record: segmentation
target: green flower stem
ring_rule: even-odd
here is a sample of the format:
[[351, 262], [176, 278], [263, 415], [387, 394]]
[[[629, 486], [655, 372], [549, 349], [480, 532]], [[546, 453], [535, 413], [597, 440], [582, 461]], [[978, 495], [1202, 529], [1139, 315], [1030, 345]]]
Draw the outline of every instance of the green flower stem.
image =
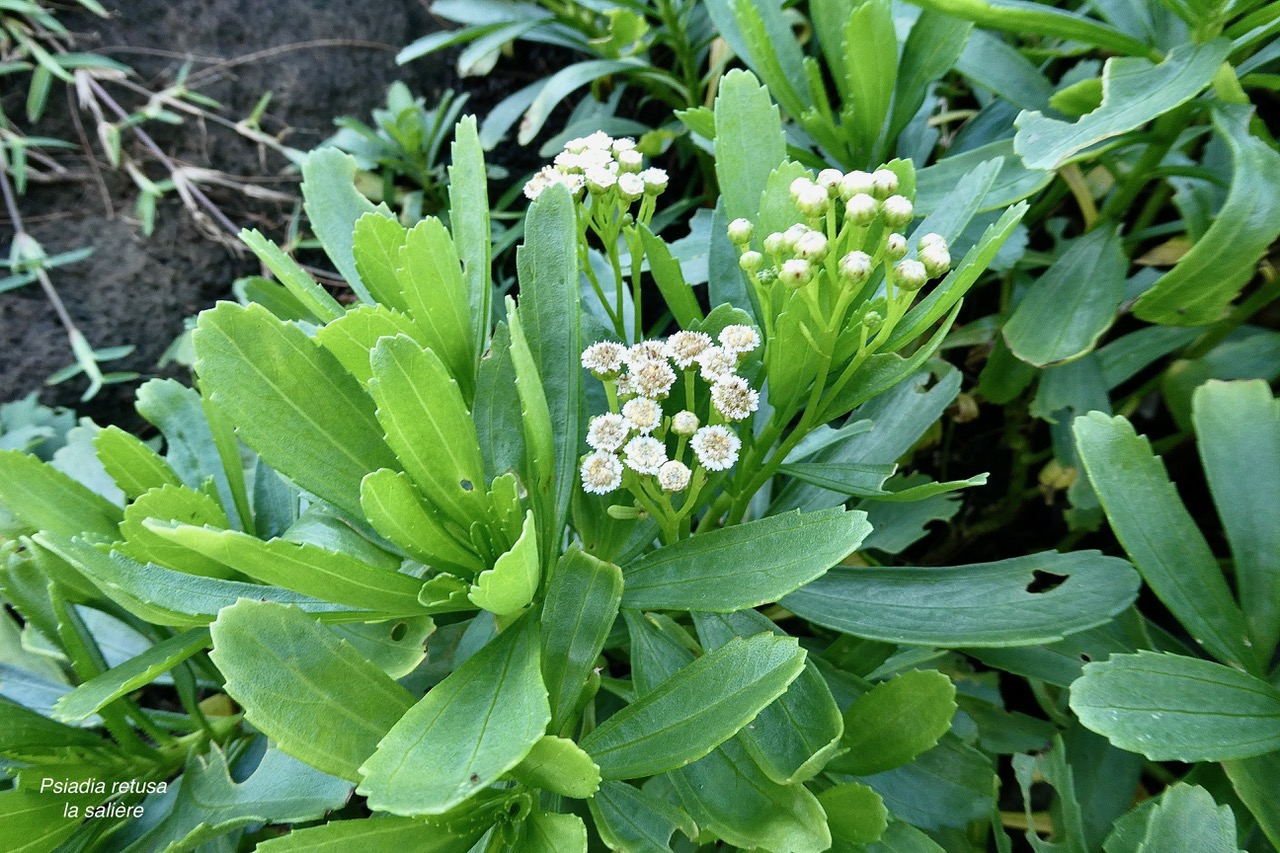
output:
[[[641, 271], [644, 254], [643, 248], [638, 231], [635, 227], [628, 227], [624, 231], [630, 254], [633, 301], [634, 325], [635, 341], [643, 340]], [[646, 195], [642, 204], [641, 213], [642, 217], [645, 204], [650, 204], [650, 216], [652, 212], [651, 197]]]

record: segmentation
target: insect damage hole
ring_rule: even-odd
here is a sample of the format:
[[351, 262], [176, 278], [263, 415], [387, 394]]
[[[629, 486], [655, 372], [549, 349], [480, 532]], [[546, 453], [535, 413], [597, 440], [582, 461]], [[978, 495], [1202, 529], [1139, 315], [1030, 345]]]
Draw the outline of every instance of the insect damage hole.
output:
[[474, 490], [474, 485], [470, 480], [466, 479], [462, 479], [460, 482], [460, 486], [464, 491], [469, 492]]
[[1061, 575], [1038, 569], [1032, 571], [1032, 579], [1025, 588], [1026, 592], [1034, 594], [1044, 593], [1055, 589], [1067, 580], [1069, 576]]

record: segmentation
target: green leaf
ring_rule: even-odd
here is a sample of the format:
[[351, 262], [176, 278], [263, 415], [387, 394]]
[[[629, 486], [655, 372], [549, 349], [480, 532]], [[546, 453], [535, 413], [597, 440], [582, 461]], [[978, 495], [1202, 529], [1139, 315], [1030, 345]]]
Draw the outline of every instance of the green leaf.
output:
[[0, 454], [0, 504], [27, 526], [36, 530], [45, 530], [68, 536], [84, 534], [97, 536], [112, 541], [118, 537], [118, 525], [122, 517], [120, 509], [102, 497], [33, 455], [17, 450], [2, 450]]
[[373, 377], [368, 386], [377, 405], [376, 416], [386, 434], [387, 442], [427, 500], [450, 520], [468, 530], [472, 522], [486, 518], [487, 505], [484, 488], [484, 471], [474, 424], [458, 385], [436, 353], [403, 336], [381, 339], [371, 353]]
[[510, 341], [508, 354], [520, 409], [519, 425], [523, 434], [521, 446], [524, 451], [524, 471], [536, 511], [536, 516], [544, 531], [543, 538], [544, 543], [554, 539], [558, 533], [551, 529], [556, 523], [554, 504], [556, 496], [553, 491], [557, 474], [556, 457], [556, 443], [547, 396], [524, 331], [521, 316], [512, 299], [508, 297], [506, 303], [508, 314]]
[[[332, 354], [363, 387], [373, 375], [370, 354], [379, 338], [404, 335], [425, 346], [425, 338], [416, 324], [405, 315], [382, 305], [360, 305], [346, 312], [344, 316], [321, 327], [314, 336], [315, 341]], [[382, 221], [382, 217], [372, 217]]]
[[469, 575], [483, 570], [485, 565], [459, 527], [450, 525], [437, 510], [425, 503], [407, 474], [386, 469], [381, 469], [366, 476], [361, 484], [361, 502], [366, 518], [377, 532], [401, 548], [409, 555], [427, 565]]
[[840, 494], [892, 502], [909, 502], [925, 499], [962, 488], [986, 484], [987, 474], [980, 474], [968, 479], [941, 483], [928, 483], [898, 491], [887, 490], [883, 488], [884, 481], [893, 474], [897, 466], [890, 464], [820, 462], [822, 463], [794, 463], [780, 466], [779, 471], [800, 480]]
[[855, 782], [850, 782], [837, 785], [824, 791], [817, 796], [826, 813], [833, 838], [846, 844], [872, 844], [882, 837], [888, 825], [888, 812], [880, 796], [868, 786]]
[[367, 797], [371, 809], [406, 815], [440, 814], [463, 802], [521, 762], [544, 733], [551, 714], [540, 675], [537, 621], [527, 616], [505, 630], [431, 690], [389, 732], [360, 770], [364, 778], [357, 791]]
[[805, 655], [792, 638], [761, 635], [746, 640], [738, 638], [692, 662], [601, 724], [581, 741], [581, 746], [594, 758], [604, 779], [622, 779], [659, 774], [686, 765], [702, 757], [736, 733], [785, 690], [803, 669]]
[[959, 828], [976, 820], [985, 820], [992, 812], [997, 780], [990, 757], [949, 732], [940, 740], [939, 744], [905, 765], [861, 780], [881, 796], [892, 815], [921, 829]]
[[[603, 77], [618, 74], [626, 76], [625, 71], [641, 77], [653, 66], [635, 57], [613, 60], [591, 60], [574, 63], [558, 70], [546, 78], [521, 119], [517, 139], [520, 145], [528, 145], [539, 132], [554, 109], [569, 95], [576, 90]], [[663, 77], [663, 83], [670, 85], [669, 78]]]
[[51, 853], [79, 829], [81, 821], [69, 819], [65, 816], [68, 804], [80, 807], [97, 805], [100, 799], [91, 795], [63, 795], [41, 794], [35, 791], [14, 788], [0, 792], [0, 821], [9, 837], [6, 843], [8, 853]]
[[[525, 243], [516, 251], [520, 294], [520, 320], [532, 359], [542, 383], [549, 412], [554, 444], [553, 517], [545, 543], [558, 538], [567, 518], [570, 499], [577, 485], [577, 468], [582, 438], [581, 395], [581, 316], [574, 202], [565, 188], [552, 186], [531, 205], [525, 221]], [[525, 412], [529, 417], [529, 399], [522, 395]], [[535, 451], [526, 431], [526, 441], [531, 453]]]
[[381, 739], [413, 704], [413, 696], [333, 633], [296, 608], [271, 603], [242, 600], [220, 612], [210, 627], [214, 648], [209, 655], [226, 679], [225, 690], [244, 709], [247, 719], [282, 750], [316, 768], [354, 782], [359, 780], [358, 766], [373, 753]]
[[145, 493], [126, 508], [125, 517], [120, 527], [120, 535], [126, 540], [115, 548], [134, 560], [152, 563], [194, 575], [232, 579], [244, 579], [234, 568], [200, 555], [157, 534], [146, 526], [147, 522], [174, 522], [223, 529], [229, 528], [228, 519], [217, 501], [206, 493], [194, 491], [183, 486], [165, 486]]
[[682, 328], [688, 328], [691, 323], [702, 321], [704, 316], [692, 289], [686, 282], [678, 261], [673, 258], [669, 247], [662, 239], [654, 235], [647, 225], [641, 224], [638, 229], [653, 279], [678, 325]]
[[826, 818], [817, 797], [801, 784], [778, 785], [762, 774], [738, 739], [729, 740], [704, 758], [671, 774], [670, 778], [685, 808], [701, 828], [709, 830], [729, 844], [748, 849], [788, 850], [797, 853], [819, 853], [831, 847], [832, 839]]
[[812, 513], [789, 513], [710, 531], [653, 551], [624, 567], [625, 587], [622, 600], [625, 607], [730, 612], [774, 601], [814, 580], [855, 550], [871, 529], [863, 513], [846, 511], [839, 507]]
[[[523, 418], [512, 357], [510, 333], [506, 324], [498, 324], [491, 340], [489, 351], [482, 356], [478, 370], [476, 395], [472, 410], [487, 474], [491, 478], [520, 468], [524, 458], [524, 432], [526, 425]], [[550, 436], [543, 432], [538, 439], [551, 446]], [[522, 355], [528, 355], [526, 342]]]
[[891, 3], [887, 0], [868, 0], [857, 5], [847, 19], [844, 30], [844, 47], [846, 54], [856, 54], [857, 60], [844, 63], [844, 78], [837, 78], [845, 103], [844, 108], [852, 114], [843, 124], [857, 159], [868, 161], [876, 157], [877, 147], [893, 98], [898, 68], [898, 42], [895, 34]]
[[914, 24], [903, 47], [901, 62], [898, 69], [893, 100], [892, 118], [885, 138], [895, 140], [921, 108], [932, 84], [953, 67], [964, 49], [973, 28], [971, 23], [959, 20], [955, 17], [925, 9]]
[[553, 793], [577, 799], [586, 799], [593, 796], [600, 786], [599, 769], [590, 758], [573, 740], [549, 735], [540, 739], [522, 762], [510, 771], [513, 778], [531, 787], [544, 789]]
[[451, 224], [466, 284], [468, 311], [474, 325], [472, 336], [478, 357], [488, 347], [492, 295], [491, 272], [491, 232], [487, 180], [483, 152], [477, 133], [475, 116], [466, 116], [455, 127], [451, 151], [451, 164], [448, 169]]
[[613, 850], [633, 851], [637, 853], [670, 853], [670, 841], [675, 831], [690, 824], [689, 818], [674, 805], [627, 783], [617, 782], [604, 782], [597, 793], [588, 803], [597, 830], [602, 840]]
[[731, 221], [737, 218], [755, 219], [770, 173], [786, 160], [786, 149], [778, 109], [771, 101], [768, 92], [751, 73], [733, 69], [721, 79], [715, 102], [716, 172], [719, 179], [726, 218]]
[[473, 395], [475, 360], [472, 317], [469, 312], [468, 297], [459, 258], [451, 236], [439, 219], [428, 216], [410, 230], [399, 256], [397, 273], [408, 312], [422, 332], [426, 345], [438, 355], [462, 390], [464, 399]]
[[1002, 333], [1011, 351], [1021, 360], [1038, 367], [1071, 361], [1091, 351], [1115, 320], [1117, 308], [1124, 297], [1125, 277], [1128, 261], [1124, 254], [1118, 232], [1114, 227], [1099, 227], [1079, 238], [1032, 285], [1004, 325]]
[[803, 116], [813, 105], [802, 51], [780, 1], [752, 2], [745, 0], [711, 0], [706, 7], [715, 30], [764, 82], [772, 94], [791, 116]]
[[551, 732], [562, 732], [577, 711], [591, 672], [617, 617], [623, 588], [623, 576], [618, 567], [572, 547], [559, 561], [551, 577], [542, 611], [542, 668], [552, 711]]
[[[917, 193], [914, 208], [917, 213], [930, 215], [948, 210], [950, 204], [948, 200], [958, 187], [958, 182], [984, 165], [998, 163], [998, 170], [990, 184], [980, 196], [968, 198], [968, 203], [976, 207], [975, 213], [1002, 209], [1037, 193], [1052, 181], [1055, 173], [1048, 170], [1028, 169], [1014, 153], [1012, 139], [1004, 139], [943, 158], [934, 164], [918, 171]], [[919, 234], [928, 233], [921, 228]]]
[[145, 522], [144, 526], [162, 538], [230, 567], [262, 582], [354, 608], [399, 615], [412, 615], [424, 612], [417, 598], [422, 582], [409, 575], [367, 563], [347, 553], [280, 539], [265, 541], [241, 532], [159, 522]]
[[83, 683], [59, 699], [54, 708], [54, 717], [65, 722], [77, 722], [87, 718], [117, 699], [152, 682], [158, 677], [209, 646], [209, 631], [197, 627], [155, 644], [144, 652]]
[[[764, 709], [750, 725], [738, 734], [737, 739], [751, 755], [759, 768], [774, 782], [783, 785], [807, 781], [818, 773], [838, 750], [844, 729], [843, 718], [825, 680], [811, 661], [781, 697]], [[706, 649], [716, 649], [735, 636], [748, 637], [763, 633], [785, 634], [769, 618], [754, 610], [744, 610], [729, 614], [693, 613], [699, 637]]]
[[829, 765], [834, 770], [860, 776], [868, 776], [901, 766], [935, 746], [949, 728], [956, 709], [955, 688], [947, 676], [935, 670], [912, 670], [877, 685], [857, 700], [844, 714], [845, 734], [840, 745], [846, 751]]
[[1211, 794], [1202, 787], [1178, 783], [1167, 789], [1159, 798], [1157, 805], [1149, 812], [1145, 836], [1138, 850], [1144, 853], [1239, 853], [1235, 817], [1228, 805], [1218, 805]]
[[1274, 795], [1276, 778], [1280, 778], [1280, 750], [1251, 758], [1224, 762], [1223, 767], [1237, 794], [1257, 820], [1259, 826], [1273, 846], [1280, 842], [1280, 803]]
[[1207, 230], [1178, 263], [1134, 304], [1134, 315], [1150, 322], [1191, 326], [1218, 321], [1240, 289], [1254, 277], [1257, 264], [1280, 233], [1280, 155], [1265, 142], [1249, 133], [1252, 109], [1234, 105], [1218, 105], [1210, 115], [1231, 153], [1233, 167], [1230, 191]]
[[392, 816], [383, 816], [378, 818], [339, 820], [318, 826], [292, 829], [288, 835], [259, 842], [254, 849], [263, 853], [348, 853], [355, 848], [368, 853], [402, 853], [408, 849], [416, 853], [468, 853], [485, 829], [459, 829], [438, 825], [425, 825], [422, 820]]
[[[1012, 757], [1012, 766], [1023, 797], [1024, 808], [1028, 823], [1025, 835], [1028, 844], [1037, 853], [1086, 853], [1090, 848], [1085, 837], [1080, 803], [1076, 793], [1078, 789], [1072, 767], [1067, 761], [1066, 750], [1061, 736], [1055, 734], [1051, 748], [1046, 753], [1039, 755], [1017, 754]], [[1040, 782], [1051, 787], [1055, 795], [1053, 806], [1053, 833], [1051, 842], [1042, 841], [1036, 833], [1031, 788], [1032, 782]]]
[[58, 755], [65, 758], [77, 752], [93, 753], [110, 748], [107, 742], [101, 737], [88, 730], [64, 725], [38, 713], [6, 697], [0, 697], [0, 756], [19, 761], [31, 761], [37, 756]]
[[344, 309], [332, 296], [313, 280], [308, 273], [273, 242], [256, 230], [245, 229], [240, 232], [240, 238], [255, 254], [310, 316], [322, 322], [332, 320], [342, 316]]
[[1046, 117], [1038, 111], [1022, 112], [1016, 120], [1015, 149], [1029, 168], [1057, 169], [1094, 144], [1133, 130], [1193, 98], [1207, 87], [1230, 50], [1229, 40], [1219, 39], [1206, 44], [1177, 46], [1157, 65], [1143, 58], [1108, 58], [1103, 69], [1103, 101], [1098, 108], [1072, 123]]
[[1115, 746], [1145, 755], [1152, 760], [1211, 761], [1251, 758], [1280, 748], [1280, 690], [1257, 678], [1227, 666], [1187, 656], [1140, 651], [1134, 655], [1114, 655], [1108, 661], [1086, 664], [1083, 676], [1071, 685], [1070, 705], [1086, 727], [1107, 737]]
[[[1063, 554], [1049, 552], [990, 563], [953, 567], [839, 567], [781, 601], [783, 607], [815, 623], [856, 636], [902, 644], [951, 647], [1003, 647], [1047, 643], [1106, 622], [1133, 603], [1140, 580], [1126, 562], [1091, 550]], [[1053, 587], [1035, 593], [1027, 589], [1046, 582]]]
[[369, 212], [362, 215], [355, 222], [353, 238], [353, 262], [362, 281], [377, 304], [399, 312], [407, 312], [408, 308], [397, 271], [400, 261], [400, 254], [405, 244], [408, 232], [397, 220], [378, 213]]
[[474, 604], [499, 616], [511, 616], [531, 603], [541, 578], [541, 571], [537, 537], [532, 510], [526, 512], [520, 536], [510, 550], [498, 557], [492, 568], [481, 573], [472, 586], [469, 597]]
[[164, 820], [131, 841], [140, 850], [193, 850], [235, 829], [256, 824], [305, 822], [315, 820], [345, 804], [350, 795], [351, 785], [300, 763], [280, 750], [269, 747], [252, 773], [244, 781], [236, 782], [221, 747], [216, 745], [203, 754], [191, 751], [183, 775], [169, 786], [169, 799], [173, 804]]
[[565, 814], [536, 810], [520, 824], [518, 836], [512, 847], [524, 853], [587, 853], [588, 847], [587, 829], [582, 818], [574, 814]]
[[1162, 462], [1152, 453], [1148, 439], [1138, 436], [1129, 421], [1095, 412], [1075, 420], [1073, 427], [1078, 453], [1115, 534], [1148, 585], [1198, 643], [1219, 659], [1251, 670], [1258, 666], [1256, 650], [1251, 648], [1245, 620], [1204, 537], [1169, 480]]
[[108, 474], [131, 501], [151, 489], [167, 485], [180, 486], [180, 480], [172, 469], [159, 455], [140, 439], [116, 426], [108, 426], [94, 435], [94, 444], [98, 457]]
[[1230, 382], [1210, 380], [1193, 392], [1192, 411], [1200, 456], [1234, 559], [1238, 598], [1243, 608], [1253, 642], [1263, 659], [1267, 659], [1280, 639], [1280, 514], [1274, 510], [1280, 506], [1280, 404], [1271, 394], [1268, 384], [1260, 380]]
[[201, 314], [194, 337], [197, 359], [195, 368], [209, 397], [236, 425], [238, 435], [272, 467], [303, 488], [356, 517], [360, 517], [359, 484], [365, 474], [380, 468], [400, 468], [373, 413], [373, 403], [337, 360], [296, 327], [278, 320], [261, 307], [224, 303]]
[[113, 600], [143, 620], [162, 625], [185, 627], [203, 626], [212, 621], [220, 610], [244, 598], [296, 604], [309, 612], [320, 614], [335, 621], [368, 621], [371, 614], [275, 587], [199, 576], [171, 570], [149, 563], [138, 563], [119, 553], [106, 554], [90, 544], [45, 531], [34, 537], [36, 542], [70, 564]]
[[313, 230], [333, 264], [363, 302], [372, 303], [376, 301], [362, 280], [354, 259], [355, 227], [358, 220], [368, 212], [394, 219], [385, 205], [375, 206], [355, 188], [355, 178], [358, 166], [355, 158], [335, 147], [320, 147], [309, 153], [302, 165], [304, 206]]
[[972, 21], [981, 26], [1016, 33], [1034, 32], [1045, 36], [1086, 43], [1118, 53], [1145, 56], [1154, 52], [1146, 44], [1117, 30], [1075, 12], [1061, 10], [1028, 0], [917, 0], [916, 4]]
[[238, 530], [252, 527], [250, 509], [240, 450], [233, 425], [224, 412], [195, 390], [172, 380], [155, 379], [145, 383], [138, 389], [136, 407], [140, 415], [159, 428], [166, 441], [166, 460], [187, 487], [199, 492], [211, 479], [228, 520]]

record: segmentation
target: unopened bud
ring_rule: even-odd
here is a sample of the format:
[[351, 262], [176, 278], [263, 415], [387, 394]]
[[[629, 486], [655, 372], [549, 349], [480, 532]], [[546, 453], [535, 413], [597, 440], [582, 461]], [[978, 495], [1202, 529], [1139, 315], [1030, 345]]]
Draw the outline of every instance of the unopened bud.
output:
[[764, 241], [764, 248], [770, 255], [777, 256], [783, 253], [787, 247], [787, 240], [785, 235], [780, 232], [773, 232], [766, 237]]
[[728, 229], [728, 235], [731, 242], [738, 246], [743, 246], [751, 241], [753, 234], [753, 226], [751, 222], [744, 218], [738, 218], [729, 223]]
[[871, 175], [872, 187], [872, 194], [878, 198], [883, 199], [897, 192], [899, 187], [899, 180], [897, 174], [888, 169], [878, 169]]
[[945, 249], [949, 248], [947, 241], [939, 234], [930, 232], [919, 238], [918, 245], [921, 249], [925, 248], [929, 246], [938, 245]]
[[645, 185], [643, 179], [636, 173], [627, 172], [618, 176], [617, 185], [621, 197], [628, 202], [633, 202], [641, 198], [645, 193]]
[[872, 258], [863, 251], [854, 251], [845, 255], [839, 262], [839, 271], [842, 278], [849, 284], [862, 284], [869, 279], [872, 269]]
[[828, 249], [828, 242], [826, 237], [818, 231], [810, 231], [800, 236], [795, 242], [794, 251], [799, 258], [812, 261], [819, 262], [826, 256]]
[[874, 222], [879, 210], [879, 204], [870, 194], [860, 193], [853, 196], [847, 201], [845, 209], [846, 218], [858, 226], [865, 227]]
[[885, 252], [886, 256], [891, 262], [899, 260], [905, 257], [907, 252], [907, 242], [904, 236], [900, 233], [892, 232], [887, 236]]
[[643, 157], [640, 152], [633, 149], [620, 150], [615, 154], [615, 158], [621, 172], [628, 173], [636, 173], [640, 172], [643, 164]]
[[903, 260], [894, 267], [894, 282], [905, 291], [914, 291], [920, 289], [928, 279], [928, 275], [923, 264], [915, 260]]
[[739, 259], [739, 265], [742, 270], [749, 272], [753, 272], [757, 270], [762, 266], [764, 259], [763, 255], [759, 252], [752, 250], [742, 253]]
[[833, 169], [823, 169], [818, 174], [816, 183], [827, 191], [829, 196], [834, 197], [839, 193], [839, 189], [840, 183], [844, 176], [839, 170]]
[[883, 323], [883, 319], [879, 312], [873, 310], [867, 312], [864, 316], [862, 321], [864, 326], [869, 332], [873, 333], [879, 329]]
[[815, 185], [811, 179], [802, 176], [795, 179], [789, 186], [789, 188], [792, 199], [798, 203], [801, 196], [804, 192]]
[[842, 176], [839, 187], [841, 196], [847, 200], [858, 194], [870, 194], [873, 189], [872, 175], [864, 171], [852, 171]]
[[801, 259], [790, 259], [783, 264], [778, 274], [781, 281], [789, 287], [796, 288], [802, 287], [810, 281], [813, 273], [809, 262]]
[[912, 203], [906, 197], [899, 195], [892, 195], [884, 200], [882, 207], [883, 218], [888, 227], [894, 229], [901, 229], [912, 221], [914, 212]]
[[829, 196], [826, 189], [816, 184], [810, 183], [796, 198], [796, 204], [799, 210], [807, 216], [819, 216], [827, 210]]
[[951, 257], [945, 245], [932, 244], [921, 248], [918, 253], [918, 257], [931, 278], [943, 275], [950, 269]]
[[784, 241], [784, 246], [787, 251], [794, 251], [797, 244], [801, 237], [812, 230], [808, 226], [796, 223], [791, 226], [783, 233]]

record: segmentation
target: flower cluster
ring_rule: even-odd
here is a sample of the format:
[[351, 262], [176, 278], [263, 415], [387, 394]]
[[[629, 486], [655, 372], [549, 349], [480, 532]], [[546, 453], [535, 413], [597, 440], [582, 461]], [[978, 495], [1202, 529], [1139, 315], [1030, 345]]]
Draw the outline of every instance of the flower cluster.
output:
[[[583, 459], [580, 471], [585, 491], [604, 495], [622, 487], [629, 472], [655, 479], [659, 491], [668, 494], [683, 492], [693, 483], [700, 483], [704, 471], [724, 471], [734, 466], [743, 443], [731, 425], [745, 420], [759, 407], [759, 392], [736, 372], [743, 358], [761, 345], [759, 332], [743, 324], [723, 327], [716, 339], [701, 331], [679, 331], [664, 340], [648, 340], [629, 346], [607, 341], [591, 344], [582, 353], [582, 365], [605, 384], [612, 411], [591, 418], [586, 441], [593, 451]], [[679, 371], [683, 373], [685, 384], [683, 405], [668, 405]], [[648, 484], [637, 479], [632, 490], [644, 494]], [[707, 384], [709, 393], [698, 395], [698, 379]], [[703, 425], [698, 412], [706, 411], [707, 425]], [[686, 446], [693, 453], [688, 463], [684, 459]]]
[[525, 184], [524, 195], [533, 201], [551, 184], [562, 184], [577, 198], [585, 190], [593, 196], [611, 195], [628, 204], [647, 196], [658, 196], [668, 185], [668, 175], [663, 169], [643, 167], [643, 159], [632, 138], [615, 139], [600, 130], [585, 137], [569, 140], [551, 165], [544, 167]]
[[821, 276], [824, 270], [843, 285], [856, 286], [865, 283], [882, 261], [893, 284], [910, 293], [949, 270], [951, 259], [946, 241], [938, 234], [926, 234], [919, 240], [916, 259], [907, 259], [908, 242], [901, 232], [914, 220], [913, 202], [899, 193], [899, 177], [893, 171], [883, 167], [873, 172], [822, 170], [815, 179], [799, 176], [790, 186], [792, 201], [807, 221], [765, 236], [759, 245], [763, 251], [752, 249], [753, 225], [744, 218], [729, 223], [728, 236], [739, 247], [741, 268], [761, 285], [777, 281], [792, 289], [801, 289]]

